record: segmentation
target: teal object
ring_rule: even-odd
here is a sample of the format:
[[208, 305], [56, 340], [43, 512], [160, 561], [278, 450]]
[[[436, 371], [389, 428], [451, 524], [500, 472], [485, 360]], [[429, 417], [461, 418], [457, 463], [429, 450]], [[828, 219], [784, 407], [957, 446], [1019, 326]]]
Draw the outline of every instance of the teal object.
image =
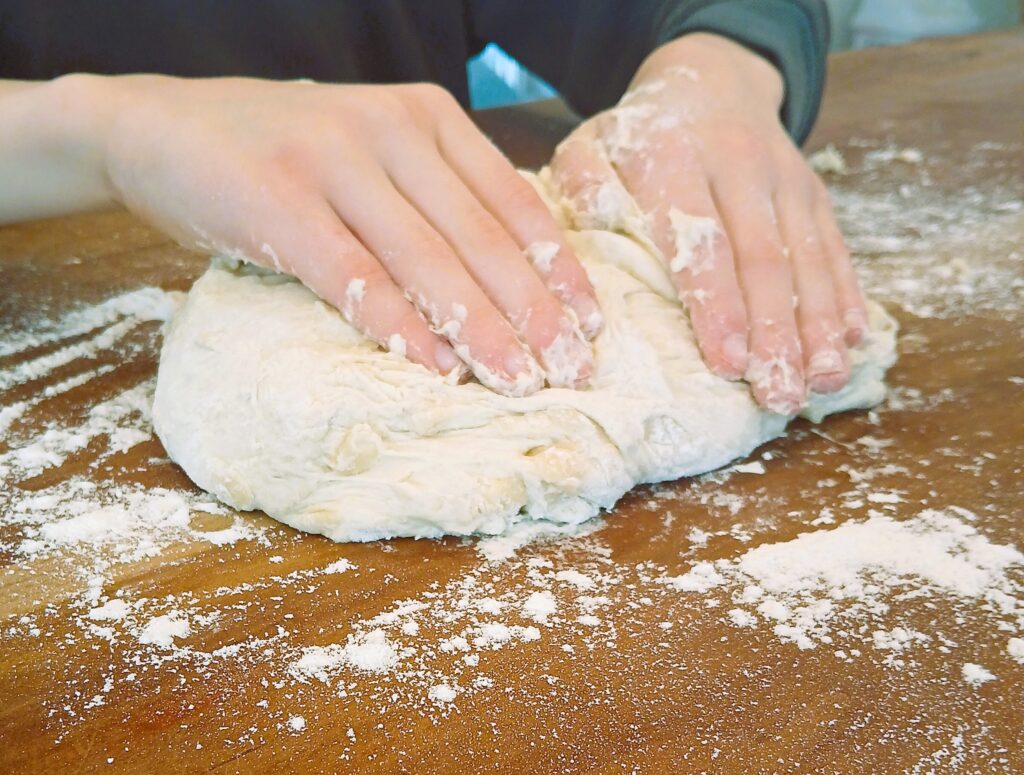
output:
[[471, 107], [475, 109], [484, 109], [557, 97], [557, 92], [546, 82], [524, 67], [496, 44], [491, 43], [486, 46], [481, 53], [466, 63]]

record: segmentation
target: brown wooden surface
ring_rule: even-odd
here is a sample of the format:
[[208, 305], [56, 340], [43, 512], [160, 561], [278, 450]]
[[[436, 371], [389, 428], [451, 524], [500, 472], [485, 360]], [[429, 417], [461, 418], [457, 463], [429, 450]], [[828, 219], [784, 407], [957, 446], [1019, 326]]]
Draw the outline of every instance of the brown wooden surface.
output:
[[[652, 605], [628, 606], [628, 596], [643, 590], [646, 561], [680, 574], [695, 560], [734, 556], [759, 543], [792, 539], [828, 506], [840, 522], [865, 516], [842, 506], [848, 471], [891, 464], [871, 485], [902, 494], [904, 503], [888, 512], [903, 518], [926, 506], [959, 505], [978, 513], [977, 527], [993, 542], [1023, 546], [1024, 387], [1009, 378], [1022, 376], [1022, 310], [976, 306], [960, 315], [921, 318], [894, 308], [908, 343], [890, 378], [896, 388], [920, 390], [918, 404], [832, 418], [817, 429], [800, 422], [790, 436], [770, 444], [766, 473], [676, 484], [627, 496], [596, 535], [623, 581], [614, 607], [617, 634], [599, 645], [571, 628], [545, 629], [540, 641], [482, 655], [480, 666], [494, 687], [462, 696], [445, 711], [411, 698], [417, 686], [389, 686], [389, 676], [349, 675], [339, 686], [285, 680], [270, 661], [139, 663], [137, 644], [90, 639], [75, 620], [84, 613], [70, 557], [40, 565], [4, 551], [0, 576], [0, 772], [369, 771], [456, 772], [507, 770], [595, 772], [897, 772], [926, 763], [919, 771], [1024, 772], [1024, 669], [1005, 654], [1006, 632], [994, 637], [980, 608], [937, 597], [928, 604], [891, 601], [900, 618], [956, 637], [954, 655], [921, 648], [902, 670], [884, 666], [878, 653], [844, 662], [829, 647], [801, 651], [764, 628], [736, 629], [700, 600], [660, 593]], [[104, 593], [155, 600], [170, 594], [225, 615], [182, 642], [204, 652], [287, 628], [291, 647], [343, 642], [350, 625], [475, 571], [501, 589], [525, 583], [522, 564], [483, 569], [473, 544], [452, 540], [340, 546], [246, 515], [244, 519], [267, 530], [268, 545], [250, 541], [219, 548], [203, 541], [180, 542], [149, 559], [111, 569]], [[912, 173], [898, 165], [869, 175], [856, 171], [866, 148], [891, 144], [919, 148], [928, 160], [931, 191], [953, 204], [964, 189], [997, 187], [1020, 200], [1024, 187], [1024, 35], [1017, 31], [835, 57], [824, 112], [809, 149], [833, 142], [845, 150], [853, 172], [835, 184], [849, 193], [892, 191]], [[185, 290], [205, 264], [123, 214], [113, 212], [0, 229], [0, 305], [5, 321], [35, 320], [145, 284]], [[186, 489], [191, 486], [152, 440], [89, 470], [93, 446], [29, 481], [5, 481], [6, 489], [36, 490], [83, 472], [100, 479]], [[76, 418], [96, 402], [153, 375], [156, 364], [151, 335], [141, 354], [101, 353], [96, 362], [116, 364], [114, 371], [34, 410], [27, 423]], [[542, 161], [566, 123], [556, 116], [500, 111], [484, 117], [483, 124], [522, 164]], [[1018, 248], [1023, 216], [1013, 209], [991, 215], [1002, 236], [961, 240], [956, 255], [981, 271], [1024, 267]], [[524, 556], [594, 564], [595, 553], [573, 541], [525, 550]], [[304, 584], [278, 583], [289, 572], [322, 567], [341, 556], [360, 568]], [[996, 671], [1000, 679], [976, 689], [959, 679], [960, 666], [970, 660]], [[119, 678], [101, 706], [82, 709], [112, 672]], [[0, 394], [4, 406], [44, 387], [28, 383]], [[690, 539], [692, 527], [725, 534], [700, 549]], [[715, 493], [742, 496], [736, 514], [716, 504]], [[965, 163], [973, 147], [992, 142], [983, 163]], [[31, 615], [42, 633], [30, 638], [15, 623]], [[928, 759], [958, 736], [963, 744], [944, 758]], [[301, 714], [308, 726], [298, 734], [282, 722]], [[856, 441], [867, 436], [893, 442], [882, 450]], [[49, 379], [75, 374], [74, 363]], [[17, 538], [7, 526], [4, 547]]]

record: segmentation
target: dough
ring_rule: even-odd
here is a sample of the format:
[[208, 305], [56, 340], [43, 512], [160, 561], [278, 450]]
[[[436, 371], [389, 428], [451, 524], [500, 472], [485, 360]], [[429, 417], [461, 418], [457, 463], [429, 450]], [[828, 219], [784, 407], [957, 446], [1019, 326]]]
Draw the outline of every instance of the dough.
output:
[[[340, 541], [364, 541], [399, 536], [495, 534], [524, 519], [577, 524], [614, 505], [633, 485], [674, 479], [718, 468], [783, 432], [789, 418], [758, 409], [746, 384], [717, 378], [704, 365], [662, 259], [644, 234], [568, 229], [567, 236], [591, 277], [607, 322], [595, 343], [596, 365], [591, 389], [547, 389], [523, 398], [506, 398], [474, 383], [460, 385], [380, 349], [343, 321], [339, 313], [290, 277], [218, 259], [196, 283], [166, 332], [152, 414], [155, 427], [169, 454], [197, 484], [233, 508], [262, 510], [284, 523]], [[812, 396], [804, 415], [815, 421], [832, 412], [874, 405], [884, 397], [883, 373], [895, 360], [895, 323], [880, 307], [870, 304], [871, 332], [852, 355], [853, 380], [838, 394]]]

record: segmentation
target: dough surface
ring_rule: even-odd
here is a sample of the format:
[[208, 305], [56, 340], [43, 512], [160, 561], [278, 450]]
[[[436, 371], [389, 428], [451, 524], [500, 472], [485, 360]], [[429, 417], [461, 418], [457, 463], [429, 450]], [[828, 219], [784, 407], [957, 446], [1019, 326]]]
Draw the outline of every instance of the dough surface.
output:
[[[235, 509], [260, 509], [286, 524], [340, 541], [364, 541], [390, 537], [495, 534], [524, 519], [577, 524], [610, 507], [634, 485], [675, 479], [719, 468], [784, 432], [788, 418], [758, 409], [746, 383], [719, 379], [706, 369], [663, 260], [643, 236], [599, 229], [565, 231], [595, 286], [607, 325], [595, 342], [596, 365], [591, 388], [580, 391], [549, 388], [523, 398], [505, 398], [475, 383], [457, 384], [379, 348], [345, 323], [340, 314], [290, 277], [217, 259], [196, 283], [166, 332], [152, 416], [155, 428], [169, 454], [198, 485]], [[851, 353], [852, 381], [838, 394], [812, 396], [803, 415], [817, 421], [829, 413], [875, 405], [884, 397], [883, 373], [895, 360], [895, 323], [879, 306], [869, 303], [871, 334]], [[567, 216], [553, 206], [564, 226]]]

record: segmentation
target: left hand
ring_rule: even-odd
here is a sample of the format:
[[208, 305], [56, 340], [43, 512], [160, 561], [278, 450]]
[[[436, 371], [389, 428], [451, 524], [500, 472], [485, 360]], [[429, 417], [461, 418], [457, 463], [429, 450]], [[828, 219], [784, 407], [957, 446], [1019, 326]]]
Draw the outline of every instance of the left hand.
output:
[[739, 45], [715, 35], [695, 33], [664, 45], [645, 61], [618, 106], [583, 123], [559, 147], [551, 164], [554, 177], [576, 211], [600, 220], [599, 204], [625, 188], [648, 220], [654, 242], [666, 258], [706, 362], [713, 372], [730, 379], [747, 378], [758, 404], [781, 414], [795, 414], [806, 402], [807, 389], [833, 393], [849, 381], [848, 347], [859, 342], [867, 329], [866, 309], [850, 259], [833, 215], [827, 191], [788, 136], [778, 117], [783, 91], [782, 78], [769, 63]]

